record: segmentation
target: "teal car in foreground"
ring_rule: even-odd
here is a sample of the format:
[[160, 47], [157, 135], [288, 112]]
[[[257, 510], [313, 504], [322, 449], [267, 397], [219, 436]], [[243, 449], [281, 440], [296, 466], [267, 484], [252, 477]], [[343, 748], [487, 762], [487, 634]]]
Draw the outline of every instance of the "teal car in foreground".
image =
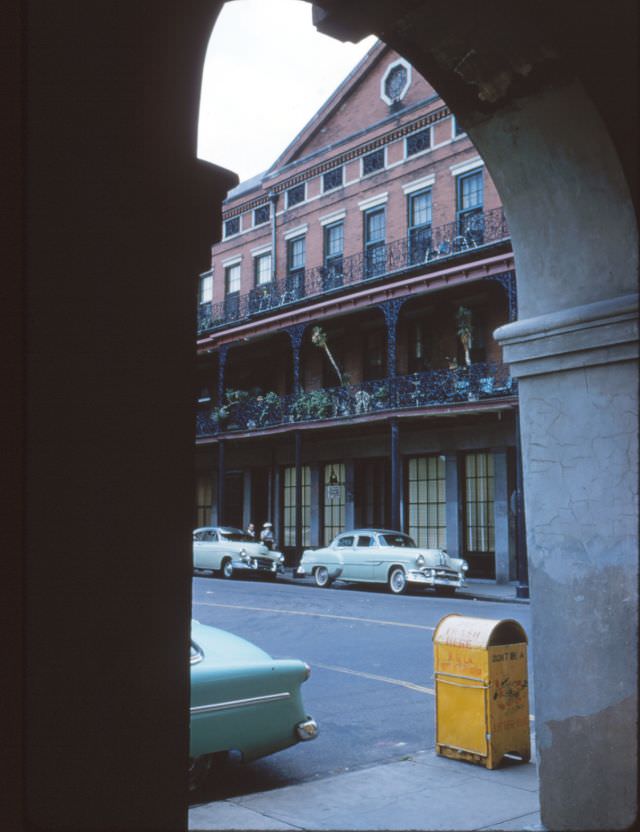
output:
[[314, 739], [319, 731], [316, 722], [306, 714], [301, 695], [301, 685], [309, 678], [310, 668], [305, 662], [292, 659], [274, 659], [261, 649], [247, 641], [226, 631], [204, 625], [193, 619], [191, 630], [190, 784], [194, 790], [204, 782], [215, 760], [231, 751], [240, 753], [244, 762], [268, 755], [299, 742]]

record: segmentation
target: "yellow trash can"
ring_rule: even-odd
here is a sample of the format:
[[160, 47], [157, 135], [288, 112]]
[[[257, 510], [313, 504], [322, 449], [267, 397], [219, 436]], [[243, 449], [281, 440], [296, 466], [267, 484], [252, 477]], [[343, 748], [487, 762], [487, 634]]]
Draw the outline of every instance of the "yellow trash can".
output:
[[526, 633], [519, 623], [512, 619], [492, 620], [452, 614], [441, 619], [433, 633], [436, 701], [436, 750], [439, 755], [470, 761], [494, 769], [506, 755], [514, 755], [526, 762], [530, 759], [530, 739]]

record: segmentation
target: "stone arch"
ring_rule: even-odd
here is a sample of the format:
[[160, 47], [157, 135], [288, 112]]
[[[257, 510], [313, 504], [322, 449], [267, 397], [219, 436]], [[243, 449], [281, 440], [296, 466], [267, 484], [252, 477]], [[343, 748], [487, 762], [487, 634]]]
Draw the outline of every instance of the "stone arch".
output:
[[[205, 268], [216, 206], [234, 181], [229, 172], [195, 161], [197, 96], [208, 34], [222, 4], [219, 0], [157, 1], [147, 16], [125, 3], [30, 3], [26, 64], [14, 63], [17, 89], [27, 71], [29, 344], [26, 357], [29, 500], [24, 561], [16, 556], [14, 605], [6, 611], [19, 621], [21, 599], [28, 607], [26, 664], [30, 683], [25, 700], [17, 686], [8, 691], [10, 715], [27, 710], [28, 822], [35, 827], [96, 828], [179, 828], [184, 824], [187, 685], [184, 648], [188, 634], [193, 423], [185, 403], [191, 395], [193, 285], [188, 278]], [[635, 218], [637, 8], [630, 0], [607, 5], [579, 0], [525, 4], [397, 0], [321, 0], [315, 19], [325, 32], [354, 38], [375, 31], [435, 84], [482, 152], [501, 192], [512, 230], [519, 278], [520, 320], [500, 334], [520, 378], [524, 453], [538, 680], [549, 666], [566, 668], [567, 676], [548, 674], [536, 698], [543, 822], [550, 828], [621, 828], [632, 823], [636, 810], [636, 671], [637, 595], [635, 302], [637, 249]], [[25, 461], [18, 454], [6, 464], [13, 494], [21, 495]], [[24, 529], [19, 509], [8, 515], [7, 527], [19, 552]], [[26, 299], [9, 280], [7, 291], [16, 289], [7, 328], [20, 341], [14, 310]], [[562, 484], [561, 502], [549, 506], [539, 480]], [[153, 630], [141, 679], [138, 637]], [[18, 118], [8, 121], [18, 159], [23, 130]], [[22, 435], [22, 413], [7, 407], [13, 437]], [[87, 747], [102, 749], [99, 768], [84, 765]], [[154, 276], [153, 316], [140, 277]], [[69, 547], [69, 532], [92, 543], [90, 562], [84, 546]], [[103, 685], [105, 667], [119, 668], [118, 685]], [[7, 750], [21, 744], [17, 720]], [[500, 164], [514, 148], [522, 152], [505, 167]], [[61, 718], [49, 719], [53, 696]], [[175, 292], [176, 275], [184, 275], [183, 291]], [[130, 592], [138, 579], [148, 592]], [[16, 652], [25, 631], [17, 627]]]

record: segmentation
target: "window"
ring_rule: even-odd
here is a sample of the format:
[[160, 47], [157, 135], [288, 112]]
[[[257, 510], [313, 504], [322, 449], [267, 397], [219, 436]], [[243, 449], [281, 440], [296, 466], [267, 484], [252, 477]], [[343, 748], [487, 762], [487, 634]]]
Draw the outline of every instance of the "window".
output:
[[483, 243], [484, 231], [483, 199], [483, 171], [480, 169], [457, 177], [457, 233], [462, 239], [464, 245], [472, 244], [477, 245]]
[[385, 374], [385, 347], [386, 343], [385, 332], [381, 330], [366, 333], [364, 339], [363, 375], [365, 381], [384, 378]]
[[241, 265], [238, 263], [225, 268], [225, 320], [236, 320], [239, 316], [239, 296], [241, 276]]
[[413, 133], [407, 136], [405, 141], [406, 153], [406, 157], [414, 156], [430, 148], [431, 144], [431, 127], [426, 128]]
[[408, 229], [409, 259], [411, 264], [422, 263], [426, 260], [431, 248], [431, 236], [432, 204], [431, 189], [408, 195]]
[[238, 293], [240, 289], [241, 271], [241, 267], [240, 262], [236, 264], [232, 265], [225, 268], [225, 294], [229, 295]]
[[354, 545], [354, 536], [342, 536], [337, 542], [337, 546], [342, 547], [350, 547]]
[[356, 546], [361, 547], [369, 547], [374, 545], [374, 541], [372, 535], [358, 535]]
[[330, 170], [323, 174], [323, 192], [326, 192], [342, 186], [343, 184], [343, 170], [342, 165], [331, 170]]
[[441, 358], [441, 351], [438, 347], [441, 336], [441, 325], [434, 315], [427, 313], [408, 323], [408, 335], [409, 339], [408, 350], [408, 369], [409, 373], [421, 372], [432, 368]]
[[271, 204], [267, 203], [254, 209], [254, 219], [253, 223], [255, 227], [256, 226], [264, 224], [268, 222], [270, 218], [270, 205]]
[[305, 201], [305, 183], [301, 183], [286, 190], [286, 202], [287, 208], [290, 208]]
[[201, 276], [199, 282], [199, 305], [212, 302], [213, 292], [213, 277], [210, 273]]
[[305, 236], [301, 236], [287, 241], [287, 266], [286, 289], [286, 300], [291, 301], [296, 300], [304, 296], [305, 259], [306, 245]]
[[384, 273], [386, 269], [386, 250], [385, 243], [386, 227], [385, 208], [371, 208], [364, 212], [365, 271], [365, 277], [373, 277]]
[[[284, 469], [283, 492], [283, 523], [284, 547], [292, 547], [296, 545], [296, 467], [288, 467]], [[301, 466], [302, 494], [302, 546], [310, 546], [310, 520], [311, 516], [310, 505], [311, 488], [310, 483], [310, 466]]]
[[495, 547], [494, 538], [494, 462], [493, 455], [485, 452], [479, 453], [468, 453], [465, 457], [465, 548], [467, 552], [494, 552]]
[[384, 169], [385, 163], [385, 153], [384, 148], [380, 148], [362, 157], [362, 176], [366, 176], [379, 170]]
[[[196, 527], [205, 526], [211, 522], [211, 513], [213, 501], [212, 486], [211, 476], [206, 475], [199, 475], [197, 479], [196, 494]], [[201, 531], [199, 539], [203, 539], [205, 533]]]
[[408, 509], [409, 513], [408, 532], [419, 546], [434, 548], [446, 548], [446, 502], [445, 459], [439, 456], [409, 458], [408, 468]]
[[455, 138], [466, 134], [463, 128], [459, 124], [455, 115], [451, 115], [452, 129], [452, 137]]
[[343, 222], [338, 222], [324, 226], [324, 265], [323, 282], [325, 291], [342, 285], [343, 281], [343, 259], [344, 237], [344, 226]]
[[254, 258], [254, 270], [255, 286], [261, 286], [271, 282], [272, 276], [272, 267], [271, 252], [267, 252]]
[[324, 465], [324, 544], [328, 545], [332, 539], [344, 529], [345, 525], [345, 465], [341, 463]]
[[239, 233], [240, 229], [240, 217], [238, 216], [232, 218], [225, 221], [224, 226], [224, 234], [225, 238], [233, 236]]

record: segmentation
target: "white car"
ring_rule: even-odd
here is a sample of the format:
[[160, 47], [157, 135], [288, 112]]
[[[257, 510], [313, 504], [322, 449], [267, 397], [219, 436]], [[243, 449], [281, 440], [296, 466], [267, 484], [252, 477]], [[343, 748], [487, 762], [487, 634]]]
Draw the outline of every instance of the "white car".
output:
[[440, 594], [453, 594], [457, 588], [464, 586], [468, 564], [463, 559], [451, 557], [442, 549], [417, 547], [412, 538], [401, 532], [379, 529], [360, 529], [339, 534], [327, 547], [314, 550], [308, 549], [304, 551], [297, 572], [298, 577], [313, 576], [318, 587], [328, 587], [335, 579], [356, 583], [385, 583], [393, 594], [401, 594], [410, 586], [432, 587]]
[[210, 526], [198, 528], [193, 531], [193, 566], [195, 574], [201, 570], [214, 572], [225, 578], [231, 578], [235, 572], [253, 572], [274, 580], [278, 573], [283, 571], [285, 558], [281, 552], [272, 550], [262, 543], [252, 538], [239, 529], [225, 526]]

